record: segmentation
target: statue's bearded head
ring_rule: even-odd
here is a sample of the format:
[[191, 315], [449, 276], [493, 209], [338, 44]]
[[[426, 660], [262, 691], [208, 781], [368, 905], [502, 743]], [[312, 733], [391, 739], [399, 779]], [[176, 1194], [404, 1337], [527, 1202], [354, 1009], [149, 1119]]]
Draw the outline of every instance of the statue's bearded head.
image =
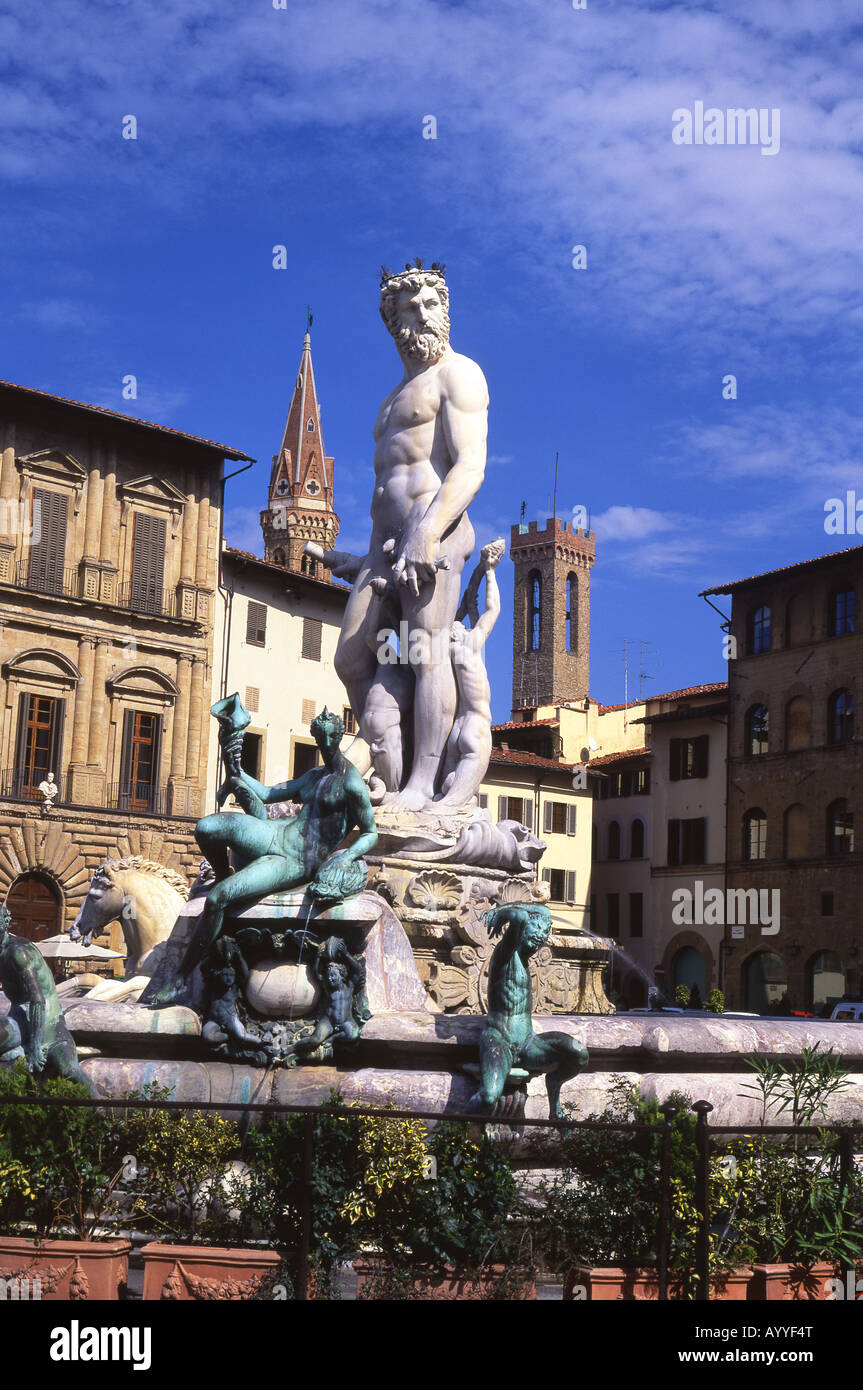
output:
[[436, 270], [409, 269], [385, 280], [382, 287], [380, 306], [381, 315], [402, 356], [415, 361], [435, 362], [442, 356], [449, 342], [448, 288], [442, 274]]

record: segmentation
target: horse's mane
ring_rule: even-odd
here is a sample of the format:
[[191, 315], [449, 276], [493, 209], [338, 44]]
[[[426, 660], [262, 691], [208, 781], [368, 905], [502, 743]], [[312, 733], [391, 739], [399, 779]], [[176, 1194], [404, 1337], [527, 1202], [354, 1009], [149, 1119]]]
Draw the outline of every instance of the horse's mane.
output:
[[132, 855], [119, 859], [109, 859], [95, 871], [97, 875], [100, 870], [134, 870], [158, 877], [181, 894], [184, 899], [188, 899], [190, 889], [187, 881], [177, 872], [168, 868], [163, 865], [139, 855]]

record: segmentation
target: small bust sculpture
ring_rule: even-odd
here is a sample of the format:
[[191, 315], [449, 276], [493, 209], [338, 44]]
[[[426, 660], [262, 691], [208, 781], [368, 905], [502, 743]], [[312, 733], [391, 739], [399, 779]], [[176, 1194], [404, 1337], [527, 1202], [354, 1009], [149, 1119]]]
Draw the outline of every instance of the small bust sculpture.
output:
[[43, 800], [41, 809], [43, 815], [47, 815], [52, 811], [54, 803], [59, 793], [59, 789], [54, 779], [55, 775], [53, 771], [49, 771], [45, 779], [38, 784], [38, 791], [42, 794]]

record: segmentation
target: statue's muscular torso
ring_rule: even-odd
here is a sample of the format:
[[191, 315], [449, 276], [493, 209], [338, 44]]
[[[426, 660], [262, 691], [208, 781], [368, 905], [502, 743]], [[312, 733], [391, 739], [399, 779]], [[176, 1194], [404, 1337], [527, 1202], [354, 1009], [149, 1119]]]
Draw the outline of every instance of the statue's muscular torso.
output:
[[414, 376], [402, 381], [383, 401], [373, 431], [375, 442], [374, 467], [376, 480], [371, 509], [373, 524], [372, 545], [399, 535], [406, 524], [420, 520], [435, 497], [454, 460], [440, 418], [443, 405], [466, 390], [478, 391], [482, 375], [474, 362], [448, 348], [442, 357]]

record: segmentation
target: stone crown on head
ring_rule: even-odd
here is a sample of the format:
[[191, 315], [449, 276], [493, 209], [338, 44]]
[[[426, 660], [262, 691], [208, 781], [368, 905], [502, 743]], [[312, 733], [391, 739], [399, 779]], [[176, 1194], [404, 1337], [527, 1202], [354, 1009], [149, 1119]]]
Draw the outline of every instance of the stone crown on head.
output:
[[429, 279], [436, 278], [445, 285], [445, 272], [446, 268], [445, 263], [433, 262], [430, 268], [426, 269], [424, 259], [418, 256], [413, 263], [407, 262], [404, 270], [393, 272], [387, 267], [382, 265], [381, 270], [380, 288], [383, 289], [391, 282], [419, 272]]

